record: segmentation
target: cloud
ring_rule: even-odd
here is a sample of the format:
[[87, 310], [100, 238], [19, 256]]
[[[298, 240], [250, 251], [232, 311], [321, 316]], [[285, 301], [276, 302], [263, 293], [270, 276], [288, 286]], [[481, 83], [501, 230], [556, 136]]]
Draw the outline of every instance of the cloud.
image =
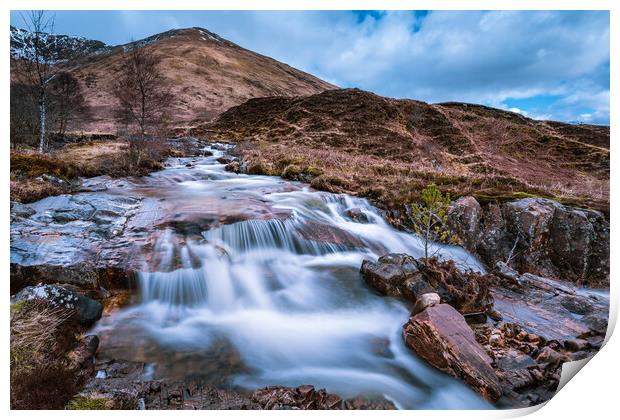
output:
[[363, 15], [335, 12], [247, 12], [241, 16], [234, 14], [220, 17], [214, 30], [226, 36], [228, 25], [234, 25], [229, 35], [242, 45], [288, 63], [344, 87], [355, 86], [387, 96], [420, 99], [432, 102], [447, 101], [464, 101], [500, 106], [510, 100], [548, 96], [559, 97], [554, 104], [537, 105], [535, 100], [521, 112], [570, 121], [580, 120], [581, 115], [590, 114], [593, 122], [605, 123], [609, 122], [609, 16], [608, 12], [537, 11], [521, 12], [517, 11], [463, 12], [438, 11], [421, 16], [412, 12], [393, 12]]
[[[390, 97], [419, 99], [431, 102], [466, 101], [504, 108], [516, 108], [532, 117], [539, 116], [568, 121], [584, 121], [586, 116], [594, 123], [609, 123], [609, 11], [437, 11], [426, 13], [403, 11], [375, 12], [315, 11], [118, 11], [105, 27], [98, 38], [111, 43], [107, 38], [114, 37], [115, 43], [126, 42], [177, 27], [203, 26], [244, 47], [287, 63], [343, 87], [357, 87]], [[92, 27], [83, 14], [73, 24]], [[78, 12], [56, 12], [60, 18]]]

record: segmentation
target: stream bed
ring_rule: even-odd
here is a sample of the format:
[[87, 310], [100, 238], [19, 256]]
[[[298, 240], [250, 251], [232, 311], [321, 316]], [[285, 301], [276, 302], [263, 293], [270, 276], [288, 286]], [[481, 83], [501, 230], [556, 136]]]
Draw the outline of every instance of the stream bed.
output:
[[[358, 396], [387, 398], [399, 408], [490, 408], [489, 404], [467, 387], [418, 360], [405, 346], [400, 333], [411, 309], [401, 302], [374, 294], [363, 282], [358, 272], [363, 259], [374, 259], [388, 252], [403, 252], [419, 257], [423, 249], [418, 237], [394, 230], [366, 200], [310, 190], [309, 186], [275, 177], [256, 176], [228, 173], [216, 159], [224, 154], [223, 150], [209, 149], [215, 154], [204, 158], [171, 159], [166, 169], [144, 178], [130, 188], [168, 207], [168, 218], [153, 248], [148, 271], [139, 272], [139, 296], [129, 305], [103, 318], [91, 331], [101, 338], [98, 359], [121, 359], [146, 363], [146, 379], [194, 380], [214, 386], [254, 389], [269, 385], [297, 386], [304, 383], [324, 388], [345, 398]], [[444, 247], [439, 253], [470, 269], [483, 270], [477, 260], [459, 247]], [[205, 222], [213, 226], [203, 231]]]

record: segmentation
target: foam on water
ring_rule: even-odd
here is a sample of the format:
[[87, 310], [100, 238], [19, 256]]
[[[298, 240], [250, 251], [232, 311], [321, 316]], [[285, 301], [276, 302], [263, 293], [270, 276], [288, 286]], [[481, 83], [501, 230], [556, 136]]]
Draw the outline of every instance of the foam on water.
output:
[[[209, 353], [217, 341], [226, 340], [243, 363], [242, 371], [222, 374], [227, 384], [251, 389], [274, 384], [290, 386], [312, 384], [345, 397], [383, 395], [401, 408], [490, 408], [489, 404], [459, 382], [436, 371], [417, 358], [405, 347], [400, 333], [410, 311], [404, 303], [377, 295], [366, 287], [359, 274], [359, 268], [364, 258], [375, 259], [385, 252], [404, 252], [420, 258], [424, 250], [418, 237], [394, 230], [365, 199], [313, 191], [300, 184], [292, 184], [276, 177], [237, 175], [225, 172], [214, 160], [222, 154], [217, 152], [214, 157], [202, 159], [193, 169], [186, 168], [183, 161], [145, 180], [181, 200], [190, 200], [197, 194], [206, 194], [226, 200], [232, 193], [267, 203], [273, 208], [291, 211], [291, 217], [262, 220], [246, 220], [220, 226], [202, 233], [202, 238], [188, 238], [180, 243], [174, 232], [162, 235], [153, 252], [161, 254], [159, 271], [141, 273], [139, 281], [140, 303], [117, 312], [96, 326], [97, 333], [103, 336], [101, 354], [121, 358], [128, 355], [154, 364], [153, 377], [167, 377], [174, 374], [157, 354], [190, 355], [194, 357]], [[309, 221], [322, 224], [355, 238], [355, 243], [328, 243], [305, 238], [301, 233]], [[453, 259], [465, 267], [483, 271], [477, 260], [459, 247], [437, 248], [440, 257]], [[148, 343], [152, 351], [131, 349], [113, 343], [124, 331], [133, 336], [132, 346]], [[345, 216], [349, 208], [358, 208], [368, 217], [369, 223], [358, 223]], [[200, 370], [185, 375], [200, 376]]]

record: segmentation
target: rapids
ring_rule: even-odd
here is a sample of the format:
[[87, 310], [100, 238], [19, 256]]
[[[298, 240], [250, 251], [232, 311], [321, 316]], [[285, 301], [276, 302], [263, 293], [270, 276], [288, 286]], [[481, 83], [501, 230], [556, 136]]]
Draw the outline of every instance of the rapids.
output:
[[[314, 191], [306, 185], [272, 177], [228, 173], [215, 159], [225, 153], [222, 146], [214, 146], [212, 157], [171, 159], [168, 168], [144, 178], [136, 188], [149, 196], [186, 207], [195, 205], [195, 213], [218, 213], [222, 222], [204, 230], [188, 223], [164, 226], [153, 251], [153, 267], [139, 274], [139, 294], [133, 303], [103, 318], [92, 330], [102, 338], [98, 358], [113, 358], [144, 362], [152, 379], [196, 380], [213, 385], [254, 389], [269, 385], [296, 386], [309, 383], [345, 397], [380, 396], [394, 402], [398, 408], [493, 408], [462, 383], [431, 368], [405, 347], [400, 331], [411, 310], [402, 302], [374, 294], [362, 280], [358, 272], [363, 259], [374, 259], [388, 252], [403, 252], [420, 257], [423, 247], [418, 237], [394, 230], [365, 199]], [[484, 270], [475, 258], [459, 247], [438, 247], [440, 257], [453, 259], [465, 267], [480, 271]], [[365, 224], [347, 218], [347, 209], [360, 209], [369, 220]]]

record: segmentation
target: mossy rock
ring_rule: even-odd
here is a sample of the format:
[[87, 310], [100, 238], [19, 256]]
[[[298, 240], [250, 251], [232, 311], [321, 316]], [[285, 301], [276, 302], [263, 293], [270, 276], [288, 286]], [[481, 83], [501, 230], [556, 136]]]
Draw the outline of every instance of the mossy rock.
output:
[[300, 175], [302, 171], [300, 167], [294, 164], [290, 164], [282, 171], [281, 176], [283, 178], [293, 180], [298, 180]]

